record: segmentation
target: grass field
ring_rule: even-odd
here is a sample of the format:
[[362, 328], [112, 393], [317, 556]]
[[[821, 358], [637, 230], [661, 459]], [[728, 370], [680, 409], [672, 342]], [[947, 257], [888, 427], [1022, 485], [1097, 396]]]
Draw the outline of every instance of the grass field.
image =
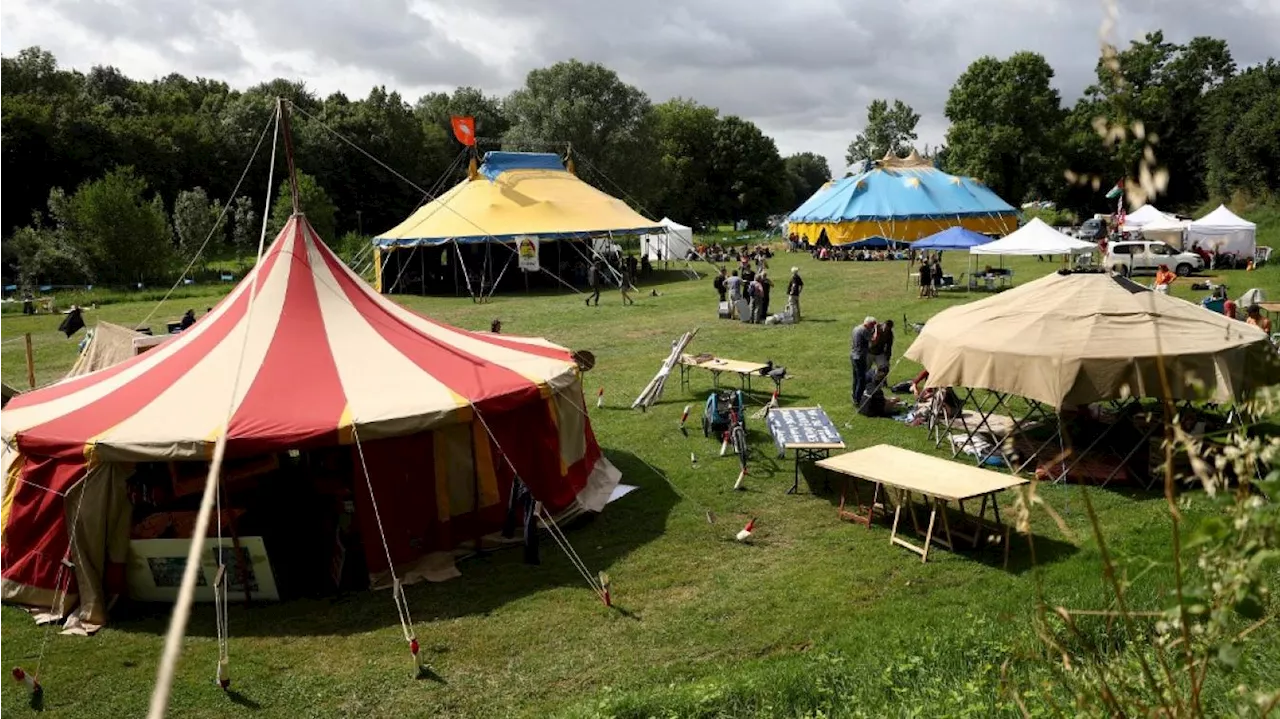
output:
[[[962, 292], [931, 301], [914, 298], [901, 262], [832, 264], [779, 254], [771, 273], [783, 282], [792, 263], [805, 273], [804, 322], [796, 326], [763, 327], [716, 320], [711, 282], [671, 279], [645, 287], [635, 307], [622, 307], [615, 293], [588, 309], [576, 295], [500, 296], [487, 306], [452, 298], [398, 298], [407, 305], [459, 326], [482, 329], [499, 316], [507, 333], [537, 335], [595, 353], [598, 363], [585, 379], [589, 394], [603, 386], [607, 407], [590, 411], [598, 439], [627, 482], [641, 487], [568, 535], [589, 568], [610, 573], [616, 609], [604, 609], [565, 558], [545, 542], [542, 566], [524, 566], [518, 551], [462, 562], [458, 581], [409, 587], [408, 600], [435, 678], [414, 681], [390, 594], [368, 592], [331, 599], [231, 608], [232, 688], [227, 696], [213, 686], [216, 644], [212, 607], [196, 606], [175, 685], [171, 716], [328, 717], [332, 716], [467, 717], [537, 716], [702, 717], [843, 716], [1012, 716], [1016, 712], [1000, 695], [1000, 666], [1008, 661], [1015, 678], [1034, 679], [1044, 655], [1032, 631], [1037, 576], [1050, 603], [1076, 608], [1106, 605], [1100, 560], [1075, 486], [1041, 488], [1072, 532], [1064, 536], [1043, 513], [1032, 516], [1039, 564], [1033, 567], [1020, 540], [1007, 570], [996, 556], [938, 551], [927, 565], [888, 542], [889, 530], [837, 522], [834, 497], [817, 478], [790, 497], [791, 464], [776, 459], [760, 423], [749, 425], [755, 454], [747, 492], [734, 492], [735, 459], [717, 457], [718, 442], [676, 431], [682, 407], [705, 400], [711, 377], [696, 376], [688, 393], [672, 378], [662, 403], [645, 414], [627, 409], [682, 332], [700, 327], [693, 351], [783, 364], [796, 376], [784, 386], [784, 405], [824, 405], [852, 449], [884, 442], [934, 453], [924, 429], [856, 416], [849, 404], [848, 333], [863, 316], [921, 320], [950, 305], [977, 299]], [[33, 668], [44, 646], [45, 715], [53, 717], [141, 716], [145, 710], [166, 625], [168, 606], [121, 606], [107, 628], [90, 639], [51, 635], [12, 606], [2, 609], [6, 665]], [[1162, 608], [1169, 588], [1168, 519], [1160, 496], [1121, 488], [1090, 491], [1121, 569], [1135, 579], [1129, 598], [1136, 609]], [[33, 333], [38, 382], [50, 382], [71, 366], [77, 342], [55, 333], [58, 317], [5, 315], [2, 376], [11, 384], [25, 387], [21, 334]], [[1271, 623], [1235, 675], [1213, 676], [1207, 689], [1211, 716], [1230, 712], [1230, 689], [1241, 681], [1260, 687], [1280, 685], [1280, 631]], [[1252, 286], [1280, 298], [1280, 266], [1223, 274], [1234, 295]], [[152, 312], [154, 301], [106, 305], [86, 317], [130, 324]], [[214, 303], [213, 297], [188, 296], [159, 310], [153, 324]], [[1012, 261], [1020, 283], [1057, 267], [1031, 258]], [[2, 696], [5, 717], [26, 714], [24, 693], [10, 683]], [[731, 539], [749, 517], [757, 517], [757, 540], [747, 545]], [[1210, 508], [1200, 493], [1190, 492], [1185, 511], [1192, 522]], [[891, 379], [909, 379], [918, 369], [901, 361]], [[895, 355], [910, 344], [900, 327]], [[1198, 297], [1180, 280], [1175, 295]], [[961, 258], [946, 256], [943, 263], [957, 270]]]

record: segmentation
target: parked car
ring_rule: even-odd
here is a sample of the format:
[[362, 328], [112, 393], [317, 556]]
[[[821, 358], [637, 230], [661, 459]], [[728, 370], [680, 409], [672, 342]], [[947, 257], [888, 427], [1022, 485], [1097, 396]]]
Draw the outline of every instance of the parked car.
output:
[[1179, 276], [1186, 276], [1205, 267], [1202, 258], [1193, 252], [1180, 252], [1164, 242], [1152, 241], [1123, 241], [1110, 244], [1104, 261], [1106, 266], [1116, 272], [1127, 275], [1142, 273], [1154, 273], [1161, 264], [1166, 265], [1173, 269]]
[[1108, 233], [1108, 227], [1105, 219], [1091, 218], [1084, 222], [1077, 232], [1077, 238], [1082, 240], [1096, 242], [1106, 237]]

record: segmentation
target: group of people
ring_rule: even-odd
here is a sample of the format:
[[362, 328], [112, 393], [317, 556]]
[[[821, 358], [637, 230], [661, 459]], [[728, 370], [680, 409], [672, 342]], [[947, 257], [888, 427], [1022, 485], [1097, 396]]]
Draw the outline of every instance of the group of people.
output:
[[766, 245], [757, 245], [753, 247], [745, 247], [740, 250], [735, 247], [725, 247], [718, 243], [713, 243], [709, 245], [702, 245], [695, 249], [698, 255], [713, 263], [721, 263], [734, 262], [745, 268], [753, 264], [756, 266], [756, 271], [767, 268], [767, 261], [773, 257], [773, 251]]
[[894, 323], [891, 319], [880, 323], [875, 317], [869, 316], [852, 330], [851, 340], [852, 388], [852, 403], [858, 412], [872, 416], [883, 416], [886, 406], [884, 387], [888, 377], [894, 341]]
[[[589, 291], [584, 301], [587, 306], [591, 306], [593, 299], [595, 306], [599, 306], [601, 292], [607, 280], [606, 274], [611, 268], [602, 259], [596, 259], [587, 269], [586, 278]], [[636, 257], [629, 255], [620, 263], [620, 267], [613, 268], [614, 278], [618, 283], [621, 296], [624, 305], [634, 305], [635, 301], [630, 297], [630, 292], [634, 287], [637, 264]]]
[[851, 249], [843, 247], [834, 247], [825, 246], [812, 248], [809, 253], [817, 260], [822, 261], [881, 261], [905, 259], [908, 254], [903, 251], [882, 249], [878, 250], [866, 249]]
[[920, 258], [919, 277], [919, 298], [937, 297], [942, 284], [944, 275], [941, 263], [941, 253], [935, 253], [931, 256], [927, 253]]
[[[712, 282], [721, 304], [727, 303], [729, 308], [729, 316], [733, 317], [740, 302], [746, 300], [748, 304], [747, 316], [738, 318], [750, 323], [763, 324], [769, 316], [769, 308], [773, 284], [766, 268], [755, 272], [748, 265], [742, 269], [736, 269], [731, 272], [722, 267]], [[786, 289], [788, 301], [784, 315], [790, 316], [790, 322], [798, 322], [800, 318], [800, 297], [804, 284], [797, 267], [791, 267], [791, 276]]]

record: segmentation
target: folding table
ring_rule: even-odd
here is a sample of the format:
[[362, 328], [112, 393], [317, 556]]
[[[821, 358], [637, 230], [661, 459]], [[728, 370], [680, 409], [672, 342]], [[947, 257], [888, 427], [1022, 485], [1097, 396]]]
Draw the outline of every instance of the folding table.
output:
[[719, 358], [706, 359], [700, 362], [695, 357], [686, 354], [681, 356], [679, 363], [681, 371], [681, 385], [686, 388], [689, 384], [689, 375], [692, 369], [701, 369], [709, 371], [713, 378], [713, 387], [718, 389], [719, 376], [723, 373], [739, 374], [743, 389], [750, 390], [750, 377], [758, 374], [768, 366], [764, 364]]
[[[931, 545], [937, 543], [954, 550], [954, 538], [969, 540], [977, 549], [986, 530], [999, 530], [1004, 547], [1006, 565], [1008, 560], [1009, 528], [1001, 523], [996, 496], [998, 492], [1025, 484], [1027, 480], [1011, 475], [962, 464], [897, 447], [882, 444], [817, 461], [817, 466], [855, 480], [862, 479], [875, 485], [871, 504], [865, 507], [865, 512], [846, 512], [842, 495], [840, 516], [861, 522], [869, 526], [883, 487], [892, 494], [895, 507], [890, 543], [904, 547], [920, 555], [926, 563]], [[922, 547], [899, 536], [898, 531], [902, 513], [905, 506], [917, 532], [921, 530], [912, 499], [912, 494], [920, 494], [930, 511]], [[973, 525], [970, 533], [952, 527], [946, 510], [948, 502], [955, 502], [963, 518]], [[967, 515], [964, 505], [965, 500], [981, 500], [977, 516]], [[933, 536], [940, 514], [942, 527], [941, 536]], [[989, 503], [995, 520], [989, 523], [985, 515]]]

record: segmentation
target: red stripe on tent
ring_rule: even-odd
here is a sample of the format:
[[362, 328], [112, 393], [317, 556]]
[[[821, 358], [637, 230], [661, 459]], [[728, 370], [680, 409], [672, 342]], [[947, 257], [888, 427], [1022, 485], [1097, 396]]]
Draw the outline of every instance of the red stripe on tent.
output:
[[[405, 311], [435, 326], [460, 333], [470, 338], [504, 348], [522, 352], [540, 357], [572, 361], [571, 353], [569, 351], [538, 345], [523, 343], [496, 335], [474, 332], [445, 324], [405, 306]], [[345, 267], [336, 257], [334, 261], [330, 263], [328, 256], [331, 252], [326, 246], [321, 253], [326, 255], [326, 263], [330, 265], [336, 276], [340, 272], [348, 277], [350, 276]]]
[[237, 454], [255, 454], [273, 449], [297, 447], [336, 433], [346, 400], [330, 347], [302, 223], [296, 219], [289, 223], [292, 231], [288, 261], [293, 262], [280, 319], [262, 364], [244, 398], [229, 424], [228, 441]]
[[[51, 456], [81, 453], [88, 440], [133, 416], [170, 387], [201, 361], [233, 331], [247, 311], [250, 293], [244, 291], [227, 311], [200, 334], [192, 336], [166, 358], [137, 377], [103, 397], [76, 410], [19, 433], [18, 444], [25, 454]], [[265, 257], [260, 272], [254, 277], [266, 279], [279, 257], [279, 251]]]
[[413, 363], [461, 396], [485, 410], [503, 411], [539, 397], [539, 391], [533, 382], [513, 371], [450, 345], [423, 333], [386, 310], [370, 295], [366, 285], [354, 281], [339, 265], [340, 260], [320, 244], [321, 255], [343, 291], [354, 307], [385, 341]]
[[[86, 464], [83, 459], [69, 461], [30, 457], [24, 459], [19, 485], [15, 489], [0, 554], [4, 579], [39, 588], [52, 590], [56, 588], [58, 571], [69, 545], [67, 506], [63, 493], [85, 477]], [[65, 587], [69, 576], [64, 572], [62, 583]]]

